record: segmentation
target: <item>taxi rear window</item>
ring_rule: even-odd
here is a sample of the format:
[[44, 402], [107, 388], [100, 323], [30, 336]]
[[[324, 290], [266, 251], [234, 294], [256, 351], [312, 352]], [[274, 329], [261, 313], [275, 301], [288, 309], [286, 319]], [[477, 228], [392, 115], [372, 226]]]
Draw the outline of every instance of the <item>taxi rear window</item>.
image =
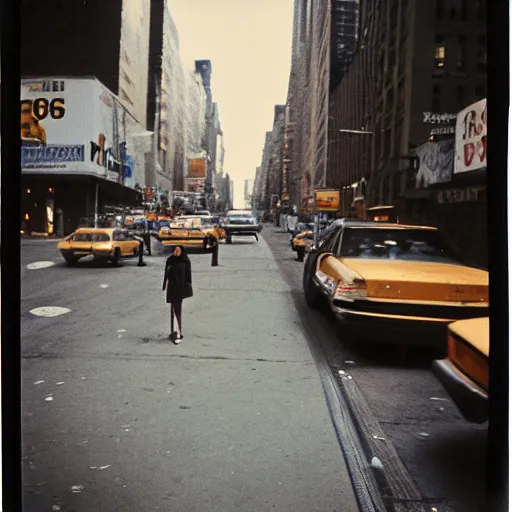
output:
[[89, 233], [80, 233], [75, 235], [75, 241], [80, 242], [90, 242], [91, 240], [91, 234]]
[[104, 233], [98, 233], [96, 234], [92, 234], [92, 241], [95, 242], [101, 242], [110, 241], [110, 237], [108, 234]]
[[110, 236], [106, 233], [79, 233], [75, 235], [75, 241], [80, 242], [101, 242], [110, 241]]

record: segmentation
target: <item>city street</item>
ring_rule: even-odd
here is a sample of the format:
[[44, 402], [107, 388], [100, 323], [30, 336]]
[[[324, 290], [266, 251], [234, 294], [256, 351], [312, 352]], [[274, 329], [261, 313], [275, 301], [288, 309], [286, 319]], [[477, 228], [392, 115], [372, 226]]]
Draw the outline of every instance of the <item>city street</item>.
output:
[[[22, 240], [21, 320], [24, 512], [47, 511], [101, 512], [166, 511], [326, 511], [355, 512], [358, 508], [343, 455], [329, 413], [320, 378], [294, 298], [298, 292], [285, 281], [266, 241], [256, 242], [251, 238], [220, 246], [219, 267], [210, 267], [210, 255], [192, 255], [194, 297], [184, 302], [184, 342], [177, 347], [168, 340], [170, 314], [161, 289], [165, 256], [146, 257], [148, 267], [138, 268], [134, 259], [119, 268], [99, 267], [83, 261], [77, 268], [68, 268], [52, 241]], [[40, 314], [61, 316], [38, 316], [30, 311], [45, 307]]]
[[[263, 235], [273, 252], [283, 276], [290, 287], [290, 293], [309, 335], [320, 345], [334, 374], [344, 371], [352, 377], [345, 387], [349, 402], [365, 426], [361, 426], [370, 450], [379, 454], [385, 471], [393, 472], [397, 489], [415, 483], [427, 510], [469, 512], [485, 510], [484, 505], [487, 426], [470, 424], [463, 419], [440, 383], [430, 371], [433, 354], [430, 349], [410, 349], [404, 362], [402, 352], [395, 347], [367, 342], [356, 344], [345, 339], [330, 314], [309, 309], [304, 300], [302, 284], [303, 264], [295, 261], [295, 254], [290, 247], [290, 236], [281, 229], [267, 225]], [[400, 473], [400, 458], [410, 476]], [[391, 440], [391, 446], [383, 449], [381, 445]]]

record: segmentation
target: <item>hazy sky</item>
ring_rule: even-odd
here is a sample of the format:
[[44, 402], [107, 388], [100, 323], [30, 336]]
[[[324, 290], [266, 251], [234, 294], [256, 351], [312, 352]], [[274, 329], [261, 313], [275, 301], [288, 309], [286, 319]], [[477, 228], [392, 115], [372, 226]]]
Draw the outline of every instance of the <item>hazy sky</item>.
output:
[[209, 59], [212, 64], [212, 89], [213, 99], [218, 105], [221, 124], [224, 135], [225, 156], [224, 169], [234, 180], [235, 207], [243, 207], [243, 183], [245, 178], [254, 178], [256, 167], [260, 164], [265, 136], [265, 132], [272, 130], [274, 104], [285, 104], [290, 70], [293, 14], [293, 0], [169, 0], [172, 15], [179, 33], [181, 58], [185, 67], [194, 68], [194, 60]]

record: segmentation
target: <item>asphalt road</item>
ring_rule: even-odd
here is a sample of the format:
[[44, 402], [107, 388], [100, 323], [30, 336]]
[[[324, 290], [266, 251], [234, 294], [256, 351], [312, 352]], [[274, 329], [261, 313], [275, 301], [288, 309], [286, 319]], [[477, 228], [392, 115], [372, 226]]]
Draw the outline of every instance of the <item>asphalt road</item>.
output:
[[274, 254], [282, 274], [291, 289], [291, 295], [299, 313], [311, 336], [315, 338], [322, 347], [332, 369], [337, 374], [340, 370], [349, 372], [353, 383], [362, 392], [362, 399], [369, 407], [369, 413], [382, 430], [386, 439], [391, 442], [420, 493], [426, 510], [444, 512], [463, 512], [484, 511], [485, 475], [487, 432], [487, 425], [472, 425], [463, 419], [441, 385], [430, 370], [431, 362], [436, 355], [425, 349], [410, 349], [404, 361], [402, 352], [395, 347], [373, 343], [369, 340], [355, 344], [346, 339], [329, 313], [310, 310], [303, 299], [302, 286], [303, 263], [294, 261], [295, 255], [289, 245], [290, 235], [283, 233], [281, 229], [267, 226], [263, 234]]
[[[21, 320], [24, 511], [123, 512], [143, 511], [224, 512], [255, 511], [354, 512], [358, 509], [345, 463], [329, 414], [318, 373], [293, 296], [296, 291], [286, 282], [265, 240], [248, 239], [220, 248], [220, 266], [211, 268], [209, 255], [192, 255], [194, 297], [184, 302], [184, 342], [177, 347], [168, 341], [169, 313], [161, 290], [164, 256], [146, 257], [148, 267], [140, 268], [131, 260], [121, 268], [98, 267], [86, 262], [73, 269], [66, 267], [53, 242], [22, 240]], [[55, 317], [39, 317], [30, 312], [39, 307], [63, 307], [70, 311]], [[47, 268], [27, 269], [34, 262], [49, 262]]]

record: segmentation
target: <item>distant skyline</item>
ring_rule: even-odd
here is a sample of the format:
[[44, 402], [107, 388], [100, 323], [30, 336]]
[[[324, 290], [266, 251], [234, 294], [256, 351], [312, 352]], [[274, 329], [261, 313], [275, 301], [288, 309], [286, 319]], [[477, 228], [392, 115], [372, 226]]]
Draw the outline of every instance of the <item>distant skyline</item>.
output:
[[185, 68], [194, 69], [194, 60], [209, 59], [212, 64], [212, 86], [213, 101], [217, 102], [224, 138], [225, 154], [224, 171], [229, 173], [234, 182], [234, 206], [242, 208], [244, 204], [244, 179], [254, 179], [256, 167], [260, 165], [265, 136], [265, 132], [272, 129], [275, 104], [285, 104], [290, 70], [293, 15], [293, 0], [171, 0], [169, 5], [179, 33], [181, 59]]

